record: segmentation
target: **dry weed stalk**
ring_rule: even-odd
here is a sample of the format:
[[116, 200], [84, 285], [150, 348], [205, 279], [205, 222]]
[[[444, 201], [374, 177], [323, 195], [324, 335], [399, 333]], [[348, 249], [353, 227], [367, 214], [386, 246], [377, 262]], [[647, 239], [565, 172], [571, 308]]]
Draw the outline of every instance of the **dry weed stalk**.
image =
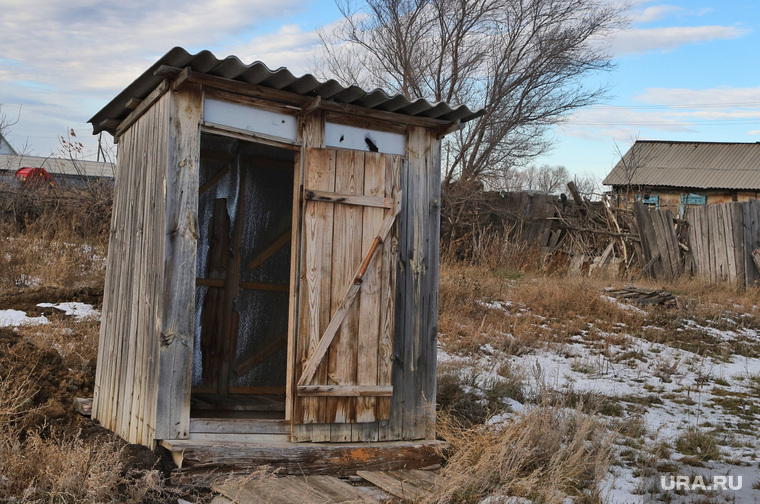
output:
[[569, 496], [580, 497], [575, 502], [600, 502], [599, 484], [609, 468], [612, 437], [606, 428], [596, 417], [582, 413], [579, 408], [574, 410], [546, 405], [540, 405], [507, 421], [496, 425], [465, 429], [449, 417], [442, 415], [438, 424], [439, 434], [453, 446], [453, 453], [439, 478], [433, 501], [440, 504], [478, 502], [487, 497], [515, 496], [549, 504], [560, 504]]

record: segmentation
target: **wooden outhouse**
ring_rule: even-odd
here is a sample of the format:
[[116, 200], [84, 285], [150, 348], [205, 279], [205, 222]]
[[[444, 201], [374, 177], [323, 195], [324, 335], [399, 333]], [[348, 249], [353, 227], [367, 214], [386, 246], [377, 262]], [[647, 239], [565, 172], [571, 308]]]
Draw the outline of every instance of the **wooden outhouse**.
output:
[[219, 60], [207, 50], [194, 55], [174, 47], [91, 119], [95, 132], [108, 131], [118, 144], [116, 182], [92, 417], [128, 441], [152, 447], [158, 442], [174, 452], [178, 462], [188, 465], [238, 465], [267, 462], [292, 470], [319, 470], [327, 459], [333, 470], [353, 465], [385, 467], [391, 462], [423, 466], [434, 445], [439, 238], [440, 139], [477, 115], [465, 107], [452, 107], [319, 80], [310, 74], [296, 79], [287, 69], [269, 70], [263, 63], [243, 64], [235, 56]]

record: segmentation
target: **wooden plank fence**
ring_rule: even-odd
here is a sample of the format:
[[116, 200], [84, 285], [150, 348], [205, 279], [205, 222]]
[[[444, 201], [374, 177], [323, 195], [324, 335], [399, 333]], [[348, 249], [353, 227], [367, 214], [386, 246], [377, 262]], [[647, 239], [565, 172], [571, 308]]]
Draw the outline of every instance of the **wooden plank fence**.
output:
[[685, 218], [688, 223], [688, 233], [689, 247], [693, 262], [693, 273], [703, 276], [713, 282], [735, 282], [739, 285], [746, 286], [753, 285], [760, 275], [751, 254], [760, 247], [760, 200], [750, 200], [746, 202], [734, 202], [687, 208]]
[[640, 203], [634, 203], [634, 213], [639, 232], [641, 257], [643, 261], [643, 268], [642, 273], [648, 273], [655, 278], [671, 281], [681, 276], [684, 270], [683, 263], [680, 253], [680, 248], [674, 225], [674, 216], [670, 210], [658, 210], [650, 211]]

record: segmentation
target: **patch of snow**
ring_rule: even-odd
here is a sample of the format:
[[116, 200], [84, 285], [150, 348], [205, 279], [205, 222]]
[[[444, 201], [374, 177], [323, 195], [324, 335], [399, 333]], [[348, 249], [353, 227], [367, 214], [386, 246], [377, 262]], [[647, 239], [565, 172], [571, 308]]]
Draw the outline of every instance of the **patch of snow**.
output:
[[480, 346], [479, 349], [485, 353], [489, 354], [493, 354], [495, 353], [495, 349], [494, 348], [490, 343], [486, 343], [486, 344]]
[[22, 274], [15, 282], [16, 287], [31, 288], [35, 288], [41, 286], [41, 280], [40, 278]]
[[35, 317], [28, 317], [26, 312], [12, 309], [8, 309], [6, 310], [0, 310], [0, 327], [17, 327], [21, 325], [33, 325], [48, 324], [49, 322], [45, 316]]
[[36, 306], [43, 307], [50, 307], [64, 312], [68, 316], [73, 316], [79, 320], [89, 318], [99, 318], [100, 314], [92, 305], [78, 302], [65, 302], [56, 304], [48, 303], [40, 303]]
[[609, 302], [624, 310], [644, 315], [649, 315], [646, 311], [633, 305], [620, 302], [618, 299], [608, 296], [603, 295], [599, 296], [604, 300]]

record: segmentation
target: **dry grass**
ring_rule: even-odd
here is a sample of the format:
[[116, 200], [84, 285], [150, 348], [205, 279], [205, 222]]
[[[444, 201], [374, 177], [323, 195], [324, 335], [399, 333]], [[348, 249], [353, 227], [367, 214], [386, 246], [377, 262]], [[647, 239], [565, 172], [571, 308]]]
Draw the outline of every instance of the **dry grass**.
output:
[[485, 267], [446, 263], [442, 266], [440, 277], [440, 306], [439, 325], [442, 343], [447, 351], [457, 353], [472, 352], [487, 343], [511, 355], [518, 355], [544, 344], [566, 342], [573, 336], [589, 329], [592, 321], [596, 330], [614, 332], [616, 327], [624, 323], [628, 331], [640, 329], [646, 320], [640, 313], [628, 310], [603, 298], [604, 289], [619, 282], [537, 272], [506, 276], [503, 269], [492, 270]]
[[100, 237], [94, 237], [89, 243], [65, 227], [66, 218], [50, 217], [50, 222], [39, 222], [27, 226], [23, 231], [19, 231], [14, 224], [0, 223], [0, 231], [7, 239], [0, 241], [0, 292], [21, 288], [38, 286], [76, 288], [102, 286], [105, 278], [105, 258], [107, 254], [107, 246]]
[[601, 503], [599, 485], [609, 468], [612, 439], [604, 425], [594, 416], [585, 414], [578, 409], [541, 405], [494, 427], [463, 428], [446, 415], [439, 419], [438, 430], [441, 436], [453, 446], [453, 454], [441, 473], [432, 503], [476, 503], [489, 496], [513, 496], [527, 498], [534, 502], [557, 504], [564, 502], [567, 496], [575, 497], [574, 502]]
[[[0, 502], [39, 503], [176, 503], [179, 496], [201, 503], [208, 500], [209, 490], [187, 486], [176, 489], [166, 484], [167, 464], [146, 448], [130, 445], [75, 413], [72, 406], [73, 396], [91, 397], [97, 353], [99, 321], [68, 317], [57, 309], [37, 307], [39, 302], [83, 301], [98, 306], [102, 291], [108, 235], [102, 231], [108, 222], [108, 213], [83, 203], [81, 212], [71, 212], [53, 208], [24, 208], [26, 220], [6, 219], [0, 222], [0, 230], [6, 238], [0, 242], [0, 308], [12, 308], [24, 311], [30, 316], [45, 315], [51, 323], [0, 329]], [[37, 210], [36, 219], [28, 218]]]
[[95, 368], [97, 361], [97, 353], [100, 321], [93, 319], [78, 320], [72, 317], [66, 317], [60, 314], [55, 314], [47, 317], [51, 320], [50, 324], [40, 325], [22, 325], [15, 330], [22, 338], [41, 348], [53, 348], [62, 356], [63, 365], [72, 370], [94, 375]]

